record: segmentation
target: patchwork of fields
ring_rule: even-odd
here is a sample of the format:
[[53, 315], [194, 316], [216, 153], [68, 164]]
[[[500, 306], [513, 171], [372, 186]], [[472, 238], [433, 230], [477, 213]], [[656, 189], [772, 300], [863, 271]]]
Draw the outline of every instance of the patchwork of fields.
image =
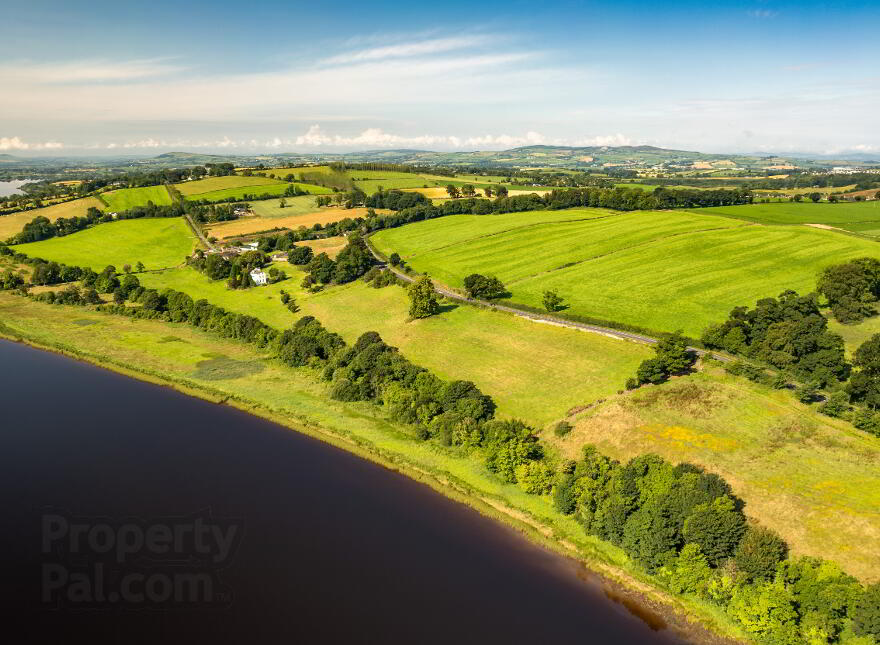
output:
[[[454, 287], [461, 287], [463, 278], [472, 272], [497, 275], [511, 291], [513, 301], [540, 308], [544, 289], [557, 289], [569, 307], [567, 312], [662, 331], [681, 330], [696, 337], [708, 324], [722, 320], [734, 306], [753, 304], [759, 298], [773, 296], [788, 288], [806, 292], [814, 289], [817, 273], [827, 265], [855, 257], [880, 256], [880, 249], [871, 241], [807, 227], [750, 225], [740, 220], [703, 213], [669, 212], [618, 213], [581, 209], [568, 211], [484, 216], [450, 216], [377, 233], [372, 240], [386, 254], [396, 251], [415, 269]], [[565, 218], [589, 217], [588, 221], [558, 221], [563, 212]]]
[[[586, 441], [622, 458], [646, 452], [705, 465], [726, 477], [746, 501], [746, 512], [785, 536], [797, 554], [820, 555], [838, 560], [848, 571], [867, 579], [880, 579], [880, 567], [871, 554], [880, 530], [877, 470], [880, 459], [880, 442], [796, 402], [789, 393], [770, 390], [712, 371], [620, 396], [614, 394], [651, 350], [634, 343], [547, 325], [472, 307], [446, 304], [440, 316], [409, 322], [406, 292], [394, 286], [376, 290], [358, 281], [310, 295], [300, 288], [302, 273], [290, 264], [278, 263], [291, 279], [262, 288], [232, 291], [186, 266], [138, 276], [146, 287], [177, 289], [232, 310], [253, 315], [278, 328], [287, 328], [300, 316], [313, 315], [350, 341], [372, 329], [414, 361], [448, 379], [470, 379], [497, 401], [501, 417], [518, 417], [545, 429], [544, 436], [562, 456], [575, 455]], [[713, 255], [723, 258], [735, 279], [716, 266], [705, 279], [768, 286], [755, 276], [768, 268], [748, 270], [746, 265], [772, 257], [771, 244], [776, 244], [785, 264], [805, 263], [797, 247], [822, 254], [824, 241], [871, 245], [863, 240], [804, 227], [756, 226], [738, 220], [688, 213], [644, 213], [610, 214], [597, 208], [514, 215], [449, 217], [382, 232], [427, 254], [470, 248], [476, 260], [526, 278], [511, 284], [515, 294], [536, 268], [546, 267], [557, 257], [570, 262], [581, 246], [600, 259], [656, 247], [661, 250], [642, 256], [641, 293], [631, 294], [624, 261], [610, 280], [637, 311], [643, 292], [656, 299], [655, 273], [672, 270], [685, 256], [675, 254], [675, 245], [686, 240], [687, 253], [707, 263]], [[28, 254], [102, 269], [107, 264], [144, 262], [148, 269], [178, 265], [195, 242], [181, 219], [116, 221], [68, 236], [20, 247]], [[562, 440], [546, 428], [569, 414], [576, 430]], [[282, 289], [294, 295], [302, 311], [292, 315], [278, 298]], [[602, 286], [586, 281], [584, 303], [601, 302]], [[497, 255], [487, 240], [515, 241], [515, 252]], [[670, 295], [670, 311], [692, 302], [696, 297]], [[133, 347], [155, 342], [134, 332], [123, 341]], [[345, 243], [339, 238], [314, 242], [328, 248]], [[444, 223], [449, 227], [441, 234], [427, 226]], [[770, 233], [769, 240], [747, 237], [761, 231]], [[260, 379], [242, 379], [257, 392]], [[577, 408], [606, 398], [605, 402], [584, 411]], [[773, 271], [794, 275], [781, 265]]]
[[101, 193], [100, 198], [108, 206], [104, 210], [115, 212], [125, 211], [137, 206], [146, 206], [150, 201], [155, 205], [170, 205], [172, 200], [165, 186], [146, 186], [148, 187], [128, 188]]
[[196, 243], [194, 236], [182, 218], [158, 218], [126, 220], [103, 224], [69, 235], [13, 247], [31, 256], [83, 267], [89, 267], [98, 272], [108, 265], [114, 265], [120, 270], [125, 263], [134, 266], [141, 261], [149, 271], [180, 265], [192, 251]]
[[99, 199], [92, 197], [84, 198], [36, 209], [5, 215], [0, 215], [0, 242], [22, 231], [23, 226], [37, 217], [45, 217], [52, 222], [60, 218], [83, 217], [91, 206], [103, 211], [107, 208]]

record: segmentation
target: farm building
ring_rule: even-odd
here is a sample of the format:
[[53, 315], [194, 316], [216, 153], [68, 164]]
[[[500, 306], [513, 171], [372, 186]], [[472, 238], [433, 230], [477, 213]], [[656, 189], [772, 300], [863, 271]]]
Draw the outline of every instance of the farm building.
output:
[[250, 276], [254, 282], [258, 286], [265, 286], [268, 282], [268, 277], [266, 273], [260, 269], [254, 269], [250, 272]]

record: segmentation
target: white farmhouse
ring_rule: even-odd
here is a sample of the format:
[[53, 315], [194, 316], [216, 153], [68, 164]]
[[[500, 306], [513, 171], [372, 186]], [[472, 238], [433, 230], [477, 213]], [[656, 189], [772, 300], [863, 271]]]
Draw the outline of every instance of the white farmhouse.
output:
[[250, 272], [250, 276], [254, 282], [258, 286], [265, 286], [268, 282], [268, 277], [266, 273], [260, 269], [256, 268]]

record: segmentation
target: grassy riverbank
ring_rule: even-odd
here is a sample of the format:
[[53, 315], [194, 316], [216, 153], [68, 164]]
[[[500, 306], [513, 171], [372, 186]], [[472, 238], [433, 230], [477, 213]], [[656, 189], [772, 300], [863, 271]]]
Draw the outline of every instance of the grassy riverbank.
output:
[[324, 386], [308, 371], [288, 368], [250, 346], [216, 338], [189, 326], [118, 317], [81, 308], [52, 306], [0, 293], [0, 335], [71, 355], [144, 380], [167, 385], [203, 399], [226, 403], [313, 436], [400, 471], [488, 515], [512, 525], [531, 538], [569, 556], [582, 560], [592, 569], [630, 590], [633, 600], [663, 615], [668, 622], [706, 643], [720, 638], [687, 621], [695, 619], [728, 636], [739, 636], [737, 630], [712, 606], [693, 599], [668, 596], [632, 565], [619, 549], [586, 535], [573, 519], [556, 514], [549, 500], [527, 494], [514, 485], [505, 484], [490, 476], [480, 463], [452, 449], [413, 440], [408, 431], [383, 417], [379, 408], [369, 404], [344, 404], [330, 399]]

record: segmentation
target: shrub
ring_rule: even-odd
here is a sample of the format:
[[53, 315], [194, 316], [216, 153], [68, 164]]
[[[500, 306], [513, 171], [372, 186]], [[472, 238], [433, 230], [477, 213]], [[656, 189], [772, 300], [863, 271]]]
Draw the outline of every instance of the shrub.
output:
[[562, 420], [557, 423], [554, 428], [554, 434], [558, 437], [563, 437], [567, 435], [572, 431], [573, 427], [568, 421]]

